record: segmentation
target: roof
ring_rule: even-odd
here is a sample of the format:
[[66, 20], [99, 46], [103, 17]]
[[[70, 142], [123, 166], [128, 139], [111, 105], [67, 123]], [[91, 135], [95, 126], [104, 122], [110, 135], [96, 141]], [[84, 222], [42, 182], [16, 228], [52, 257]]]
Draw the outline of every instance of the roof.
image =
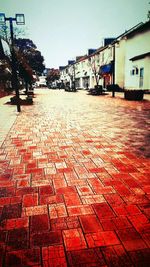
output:
[[76, 57], [76, 62], [79, 62], [84, 60], [89, 57], [86, 55], [82, 55], [84, 56], [80, 56]]
[[[121, 34], [117, 37], [115, 39], [111, 44], [113, 45], [114, 44], [119, 40], [125, 37], [130, 38], [128, 37], [132, 37], [135, 34], [139, 32], [141, 32], [145, 30], [150, 29], [150, 21], [148, 21], [145, 23], [141, 22], [134, 26], [128, 30]], [[76, 60], [74, 64], [78, 63], [86, 59], [90, 58], [94, 56], [100, 52], [106, 49], [109, 45], [105, 45], [107, 46], [102, 46], [96, 49], [96, 50], [93, 54], [89, 55], [85, 55], [76, 57]], [[68, 65], [63, 68], [65, 68], [66, 67], [67, 69]], [[137, 60], [135, 59], [129, 59], [132, 60]], [[140, 54], [138, 57], [141, 56]]]
[[140, 55], [138, 55], [132, 58], [129, 59], [132, 61], [133, 61], [144, 58], [148, 56], [150, 56], [150, 52], [145, 53]]
[[127, 36], [129, 38], [133, 36], [138, 33], [140, 33], [149, 29], [150, 31], [150, 21], [145, 22], [147, 23], [143, 23], [134, 29], [126, 33], [125, 36]]

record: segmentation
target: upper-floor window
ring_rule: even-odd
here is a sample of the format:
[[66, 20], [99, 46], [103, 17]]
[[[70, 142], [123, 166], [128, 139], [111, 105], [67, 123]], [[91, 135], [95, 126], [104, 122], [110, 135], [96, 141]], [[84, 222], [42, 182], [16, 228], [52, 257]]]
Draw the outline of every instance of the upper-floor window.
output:
[[134, 66], [133, 67], [133, 68], [130, 72], [131, 75], [138, 75], [139, 73], [139, 71], [138, 67]]
[[113, 47], [110, 47], [109, 51], [110, 55], [111, 58], [113, 55]]
[[136, 67], [137, 68], [133, 68], [130, 73], [132, 75], [138, 75], [139, 71], [140, 70]]
[[102, 52], [101, 55], [101, 61], [104, 62], [104, 52]]

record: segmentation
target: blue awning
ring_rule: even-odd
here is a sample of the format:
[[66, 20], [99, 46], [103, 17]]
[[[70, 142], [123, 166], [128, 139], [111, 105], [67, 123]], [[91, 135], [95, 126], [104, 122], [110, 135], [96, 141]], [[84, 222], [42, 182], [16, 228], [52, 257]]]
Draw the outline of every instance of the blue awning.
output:
[[101, 75], [106, 74], [112, 73], [113, 68], [112, 64], [106, 64], [108, 65], [104, 65], [100, 67], [100, 73]]

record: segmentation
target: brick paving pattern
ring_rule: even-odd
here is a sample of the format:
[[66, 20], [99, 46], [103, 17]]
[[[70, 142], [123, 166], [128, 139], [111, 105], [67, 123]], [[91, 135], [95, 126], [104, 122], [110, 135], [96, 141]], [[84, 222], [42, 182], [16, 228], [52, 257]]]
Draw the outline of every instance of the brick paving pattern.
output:
[[[89, 96], [84, 90], [76, 93], [69, 93], [62, 90], [37, 90], [33, 106], [22, 106], [22, 112], [14, 117], [8, 128], [8, 132], [1, 143], [0, 152], [0, 267], [81, 267], [107, 267], [111, 266], [118, 267], [145, 267], [150, 266], [150, 163], [149, 157], [150, 153], [149, 125], [150, 121], [150, 101], [146, 100], [141, 102], [127, 101], [119, 97], [113, 98], [109, 95], [103, 96]], [[9, 111], [14, 112], [14, 106], [6, 106]]]
[[15, 121], [17, 115], [16, 108], [15, 106], [9, 106], [4, 104], [9, 101], [10, 101], [10, 96], [5, 96], [7, 97], [0, 97], [0, 146], [1, 146], [6, 137], [6, 136], [8, 132], [11, 128], [13, 124]]

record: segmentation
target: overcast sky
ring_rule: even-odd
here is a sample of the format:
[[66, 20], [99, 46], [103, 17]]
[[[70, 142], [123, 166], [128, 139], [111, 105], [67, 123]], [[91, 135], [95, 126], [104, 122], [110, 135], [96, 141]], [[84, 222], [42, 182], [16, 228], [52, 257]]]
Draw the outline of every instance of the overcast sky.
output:
[[68, 60], [75, 59], [76, 56], [83, 55], [87, 53], [88, 48], [97, 48], [101, 46], [103, 38], [108, 37], [115, 37], [139, 23], [147, 21], [147, 14], [150, 6], [148, 0], [0, 0], [0, 13], [5, 13], [6, 17], [10, 16], [15, 17], [15, 13], [24, 13], [26, 22], [26, 26], [19, 26], [24, 28], [26, 33], [26, 37], [31, 38], [44, 57], [46, 66], [52, 68], [52, 67], [57, 68], [60, 66], [67, 65]]

